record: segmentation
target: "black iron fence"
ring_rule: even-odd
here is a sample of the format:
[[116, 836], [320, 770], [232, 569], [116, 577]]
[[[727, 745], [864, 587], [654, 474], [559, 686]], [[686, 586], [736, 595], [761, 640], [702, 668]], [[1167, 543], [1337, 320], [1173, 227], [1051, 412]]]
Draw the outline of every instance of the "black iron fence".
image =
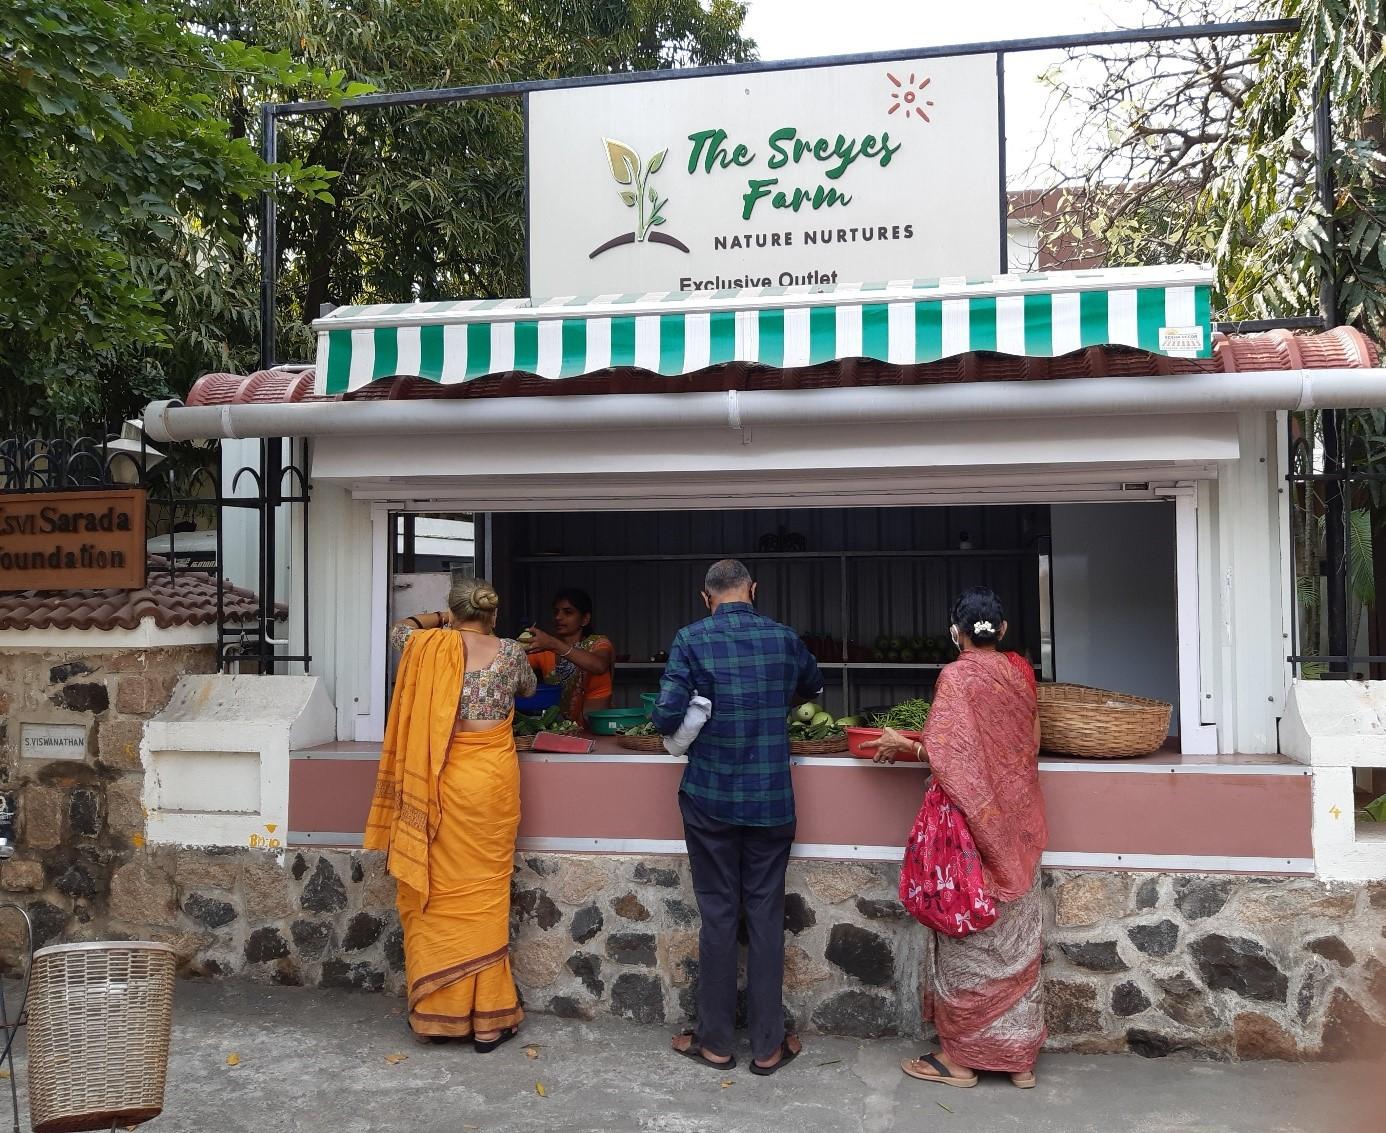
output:
[[[294, 460], [294, 442], [276, 439], [259, 442], [258, 460], [233, 469], [223, 468], [223, 447], [217, 442], [180, 444], [154, 449], [139, 430], [127, 427], [125, 433], [104, 438], [0, 437], [0, 493], [29, 494], [40, 492], [140, 488], [146, 491], [148, 578], [162, 576], [175, 586], [181, 575], [205, 576], [214, 586], [218, 665], [222, 671], [283, 672], [309, 666], [307, 509], [311, 490], [301, 461]], [[227, 577], [227, 535], [235, 541], [253, 577], [244, 577], [239, 587]], [[280, 566], [290, 556], [296, 538], [301, 551], [292, 594], [281, 593]], [[256, 614], [247, 617], [244, 602], [228, 603], [229, 595], [243, 596], [249, 590], [257, 599]], [[287, 631], [291, 617], [299, 622], [299, 650], [291, 652]], [[249, 522], [228, 522], [232, 516], [249, 517]]]
[[1290, 414], [1287, 472], [1294, 607], [1290, 660], [1299, 676], [1344, 679], [1386, 679], [1386, 620], [1378, 617], [1378, 591], [1386, 585], [1386, 418], [1386, 410], [1320, 410]]

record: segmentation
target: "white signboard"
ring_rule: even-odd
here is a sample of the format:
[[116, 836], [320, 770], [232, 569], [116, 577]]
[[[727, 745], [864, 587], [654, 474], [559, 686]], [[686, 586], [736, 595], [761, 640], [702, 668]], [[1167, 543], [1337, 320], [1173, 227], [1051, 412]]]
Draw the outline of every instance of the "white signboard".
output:
[[531, 293], [542, 297], [858, 283], [955, 275], [989, 276], [1001, 270], [997, 58], [982, 55], [537, 92], [530, 96], [528, 116]]
[[89, 727], [84, 724], [25, 723], [21, 725], [20, 757], [47, 760], [84, 760], [87, 755]]

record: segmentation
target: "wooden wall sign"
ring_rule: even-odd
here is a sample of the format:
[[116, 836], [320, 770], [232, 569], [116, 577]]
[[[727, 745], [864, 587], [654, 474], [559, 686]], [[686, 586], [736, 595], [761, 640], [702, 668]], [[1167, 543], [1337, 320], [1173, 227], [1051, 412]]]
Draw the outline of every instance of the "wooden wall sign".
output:
[[140, 589], [146, 584], [146, 497], [143, 489], [111, 489], [107, 490], [25, 493], [0, 493], [0, 590]]

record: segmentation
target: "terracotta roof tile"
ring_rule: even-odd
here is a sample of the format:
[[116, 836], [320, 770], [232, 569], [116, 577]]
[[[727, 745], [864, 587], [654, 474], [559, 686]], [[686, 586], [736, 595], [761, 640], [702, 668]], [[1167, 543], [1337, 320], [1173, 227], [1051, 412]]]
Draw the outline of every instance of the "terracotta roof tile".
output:
[[[0, 630], [49, 629], [136, 629], [144, 619], [151, 619], [159, 628], [215, 624], [217, 611], [217, 582], [212, 576], [182, 570], [170, 575], [167, 559], [150, 557], [145, 588], [131, 591], [117, 590], [16, 591], [0, 592]], [[224, 616], [231, 621], [248, 620], [258, 616], [259, 602], [252, 592], [227, 584], [224, 593]]]
[[984, 352], [969, 353], [922, 365], [898, 366], [867, 359], [847, 359], [791, 370], [741, 363], [722, 364], [680, 377], [659, 378], [635, 369], [613, 369], [556, 381], [514, 371], [449, 386], [413, 377], [385, 378], [345, 395], [328, 398], [313, 394], [313, 369], [260, 371], [250, 375], [208, 374], [196, 381], [186, 401], [191, 406], [275, 402], [407, 400], [629, 393], [813, 388], [1128, 376], [1156, 376], [1183, 373], [1377, 366], [1378, 347], [1354, 328], [1341, 327], [1318, 335], [1295, 335], [1283, 330], [1249, 335], [1213, 334], [1213, 357], [1199, 360], [1178, 359], [1121, 346], [1090, 347], [1056, 358], [1026, 357]]

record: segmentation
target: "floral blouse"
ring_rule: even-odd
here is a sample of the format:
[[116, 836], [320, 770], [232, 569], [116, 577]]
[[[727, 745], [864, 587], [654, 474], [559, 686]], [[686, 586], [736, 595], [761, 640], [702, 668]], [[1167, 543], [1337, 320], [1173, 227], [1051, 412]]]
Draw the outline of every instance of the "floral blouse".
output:
[[[465, 671], [458, 708], [458, 719], [474, 721], [497, 721], [506, 719], [513, 710], [515, 698], [533, 696], [537, 686], [537, 675], [530, 666], [526, 653], [516, 641], [500, 638], [498, 653], [487, 668]], [[390, 642], [395, 649], [402, 650], [415, 629], [408, 625], [395, 625], [390, 632]]]

